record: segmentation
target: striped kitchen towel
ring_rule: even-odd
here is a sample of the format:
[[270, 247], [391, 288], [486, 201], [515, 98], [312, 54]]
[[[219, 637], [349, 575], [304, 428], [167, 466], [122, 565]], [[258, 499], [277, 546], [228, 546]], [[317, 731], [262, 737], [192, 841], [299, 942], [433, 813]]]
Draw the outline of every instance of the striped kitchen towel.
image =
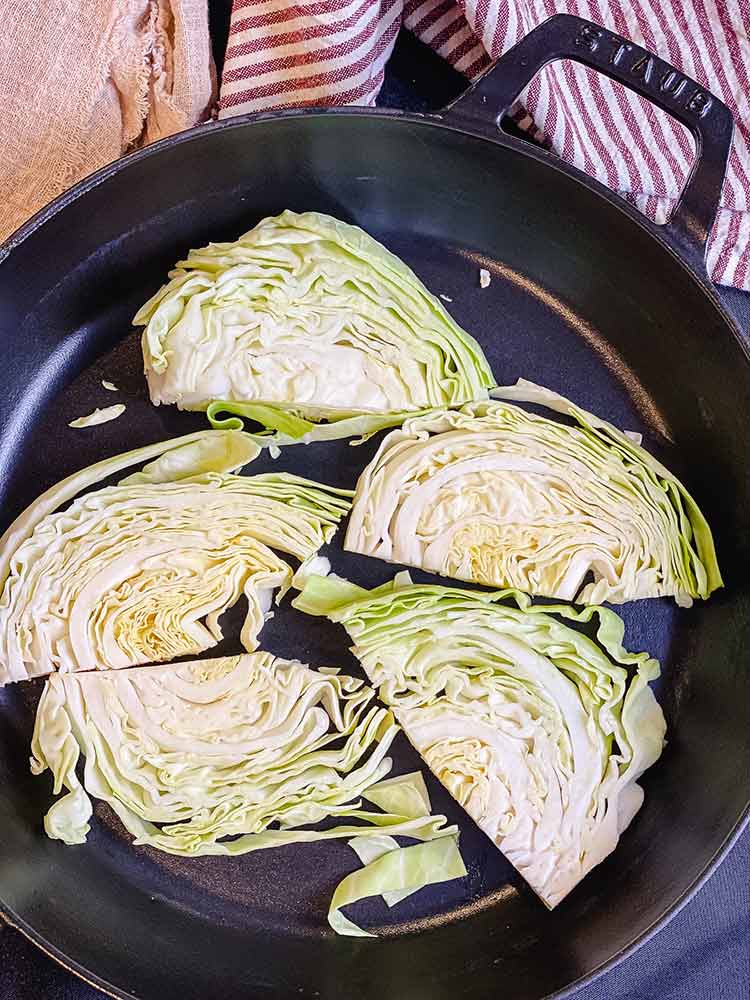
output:
[[[714, 281], [750, 290], [750, 0], [435, 0], [233, 0], [230, 36], [222, 81], [219, 117], [261, 110], [319, 105], [374, 104], [383, 80], [384, 68], [402, 23], [471, 80], [531, 29], [555, 13], [572, 13], [594, 21], [657, 53], [721, 98], [732, 110], [737, 124], [718, 216], [708, 245], [707, 266]], [[693, 140], [683, 127], [633, 93], [574, 63], [559, 62], [542, 71], [522, 97], [517, 118], [523, 126], [565, 159], [617, 191], [658, 223], [668, 218], [686, 178], [693, 156]]]

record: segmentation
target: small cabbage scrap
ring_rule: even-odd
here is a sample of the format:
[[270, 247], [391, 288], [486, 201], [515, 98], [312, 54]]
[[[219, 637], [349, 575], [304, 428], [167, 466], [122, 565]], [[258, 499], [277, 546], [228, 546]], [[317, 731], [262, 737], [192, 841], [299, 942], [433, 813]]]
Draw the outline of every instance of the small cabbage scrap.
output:
[[[597, 607], [535, 606], [519, 591], [485, 593], [410, 583], [403, 573], [392, 582], [370, 592], [330, 577], [310, 577], [294, 603], [300, 610], [342, 623], [354, 642], [353, 649], [374, 687], [434, 774], [518, 870], [549, 908], [555, 907], [582, 878], [614, 850], [619, 837], [643, 803], [643, 792], [636, 779], [661, 755], [666, 728], [663, 714], [648, 684], [659, 675], [659, 664], [645, 653], [629, 653], [623, 646], [624, 623], [613, 611]], [[559, 619], [579, 624], [596, 622], [596, 642]]]
[[619, 603], [647, 597], [673, 597], [681, 606], [689, 606], [694, 598], [706, 598], [722, 584], [711, 531], [699, 508], [680, 481], [628, 435], [549, 390], [521, 381], [517, 386], [495, 390], [493, 396], [544, 405], [575, 419], [574, 427], [528, 411], [507, 401], [473, 403], [456, 410], [412, 418], [386, 436], [373, 460], [359, 478], [345, 544], [347, 550], [421, 568], [450, 577], [583, 603]]
[[236, 431], [208, 431], [130, 453], [132, 460], [154, 459], [120, 483], [79, 496], [63, 511], [54, 510], [83, 489], [133, 463], [122, 455], [80, 472], [47, 492], [20, 516], [0, 541], [0, 672], [1, 684], [55, 671], [120, 668], [200, 653], [222, 640], [220, 616], [244, 595], [249, 605], [241, 636], [245, 649], [253, 650], [276, 588], [288, 589], [294, 570], [276, 551], [304, 562], [331, 538], [350, 505], [351, 492], [329, 488], [286, 473], [245, 476], [211, 470], [242, 465], [259, 451], [249, 436]]
[[[72, 844], [85, 842], [92, 812], [91, 797], [107, 802], [137, 843], [180, 856], [237, 855], [291, 843], [368, 836], [375, 831], [427, 840], [450, 833], [444, 816], [413, 816], [362, 810], [359, 799], [392, 768], [387, 752], [398, 729], [390, 712], [372, 703], [373, 690], [351, 676], [319, 673], [300, 663], [259, 652], [237, 656], [103, 672], [50, 675], [38, 707], [32, 746], [32, 772], [52, 771], [55, 795], [68, 791], [52, 805], [44, 821], [48, 836]], [[321, 830], [299, 829], [335, 817], [337, 825]], [[82, 785], [75, 771], [80, 755], [86, 758]]]
[[89, 414], [75, 419], [69, 422], [68, 426], [75, 429], [93, 426], [108, 422], [116, 419], [124, 413], [126, 409], [126, 405], [120, 403], [104, 408], [97, 408]]
[[364, 231], [323, 214], [284, 212], [276, 218], [267, 218], [237, 240], [191, 250], [169, 275], [171, 279], [139, 311], [132, 322], [145, 327], [141, 342], [152, 403], [177, 404], [181, 409], [206, 410], [212, 402], [262, 404], [269, 410], [293, 408], [295, 415], [312, 421], [345, 419], [454, 405], [484, 397], [495, 382], [480, 346], [450, 316], [440, 300], [428, 291], [410, 268]]
[[[385, 812], [392, 812], [413, 817], [426, 816], [431, 813], [431, 805], [425, 781], [420, 771], [387, 779], [368, 789], [366, 798]], [[382, 834], [375, 834], [369, 837], [356, 838], [348, 843], [365, 866], [386, 853], [399, 848], [399, 844], [393, 837]], [[385, 890], [382, 894], [387, 905], [392, 906], [413, 893], [415, 889], [411, 888], [399, 891], [391, 891]]]

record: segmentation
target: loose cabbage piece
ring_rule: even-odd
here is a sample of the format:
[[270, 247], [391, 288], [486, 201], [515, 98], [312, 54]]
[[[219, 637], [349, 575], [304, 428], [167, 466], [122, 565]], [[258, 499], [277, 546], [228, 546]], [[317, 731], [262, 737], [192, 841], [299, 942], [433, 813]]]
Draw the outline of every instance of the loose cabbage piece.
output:
[[[629, 653], [623, 646], [623, 622], [613, 611], [593, 607], [577, 610], [569, 606], [535, 606], [520, 592], [477, 593], [447, 587], [411, 585], [405, 573], [371, 593], [332, 577], [310, 577], [294, 603], [301, 610], [342, 623], [354, 642], [353, 648], [374, 687], [434, 774], [525, 878], [548, 907], [553, 908], [595, 866], [609, 854], [643, 802], [643, 792], [636, 779], [661, 755], [666, 730], [663, 714], [648, 684], [659, 672], [659, 664], [644, 653]], [[596, 642], [560, 620], [596, 624]]]
[[0, 543], [0, 567], [8, 567], [0, 599], [0, 684], [61, 670], [110, 669], [198, 654], [222, 639], [219, 617], [244, 594], [249, 605], [241, 636], [245, 649], [254, 649], [275, 588], [287, 589], [294, 571], [277, 551], [305, 561], [330, 539], [350, 504], [351, 492], [325, 487], [285, 473], [247, 477], [209, 470], [243, 463], [257, 453], [257, 446], [242, 433], [209, 431], [184, 439], [176, 448], [162, 443], [160, 453], [145, 448], [131, 454], [155, 460], [119, 484], [87, 493], [56, 514], [53, 509], [83, 488], [131, 463], [118, 456], [80, 473], [49, 491], [16, 520]]
[[75, 419], [69, 422], [68, 426], [72, 428], [85, 428], [108, 422], [116, 419], [124, 413], [126, 409], [126, 405], [120, 403], [104, 408], [97, 408], [89, 414]]
[[[366, 869], [346, 877], [335, 892], [328, 915], [329, 923], [340, 934], [355, 936], [371, 936], [341, 914], [340, 907], [370, 896], [381, 895], [388, 906], [392, 907], [421, 888], [457, 877], [462, 877], [466, 872], [454, 838], [452, 845], [444, 845], [425, 855], [400, 845], [392, 836], [382, 833], [354, 838], [349, 843]], [[366, 791], [365, 797], [385, 811], [412, 817], [428, 816], [431, 812], [431, 804], [423, 776], [418, 771], [379, 782]], [[373, 862], [392, 852], [398, 852], [384, 866], [373, 866]], [[394, 880], [409, 884], [405, 887], [391, 888]], [[444, 831], [445, 835], [455, 837], [455, 828]]]
[[480, 402], [452, 411], [411, 418], [385, 437], [378, 452], [359, 479], [345, 544], [347, 550], [422, 568], [445, 576], [583, 603], [620, 603], [640, 598], [669, 596], [685, 607], [695, 598], [707, 598], [722, 582], [710, 529], [698, 506], [678, 479], [626, 434], [548, 390], [520, 381], [518, 386], [494, 391], [495, 395], [542, 404], [574, 418], [574, 427], [527, 411], [510, 402]]
[[[425, 781], [420, 771], [387, 779], [368, 789], [366, 796], [369, 801], [378, 806], [385, 812], [393, 812], [413, 817], [426, 816], [431, 813], [431, 805]], [[373, 834], [371, 837], [354, 838], [349, 844], [365, 866], [385, 854], [401, 847], [394, 838], [386, 834]], [[383, 897], [388, 906], [392, 906], [413, 893], [415, 889], [408, 889], [382, 892]]]
[[[236, 855], [290, 843], [372, 835], [374, 830], [426, 840], [449, 833], [444, 816], [415, 816], [364, 811], [358, 800], [392, 768], [386, 753], [398, 729], [390, 712], [372, 703], [373, 691], [357, 678], [314, 671], [301, 663], [259, 653], [102, 673], [54, 674], [47, 681], [38, 709], [32, 745], [32, 772], [52, 771], [55, 795], [68, 792], [53, 804], [44, 821], [47, 834], [72, 845], [86, 841], [92, 809], [90, 796], [108, 803], [137, 842], [177, 855]], [[300, 828], [331, 817], [347, 821], [321, 831]], [[76, 767], [80, 755], [86, 757], [82, 785]]]
[[432, 295], [405, 264], [362, 230], [322, 214], [285, 211], [279, 217], [265, 219], [237, 240], [193, 250], [170, 273], [170, 280], [138, 311], [133, 323], [145, 326], [141, 344], [152, 403], [176, 403], [182, 409], [205, 410], [213, 401], [262, 404], [275, 413], [292, 408], [293, 415], [314, 421], [342, 419], [454, 405], [487, 396], [487, 389], [496, 383], [478, 343], [454, 322], [439, 299]]
[[262, 447], [267, 447], [273, 457], [278, 457], [280, 448], [292, 444], [307, 444], [321, 441], [354, 438], [350, 443], [354, 445], [361, 444], [383, 429], [401, 425], [406, 418], [415, 415], [411, 411], [332, 417], [322, 424], [306, 419], [293, 411], [284, 407], [253, 403], [213, 401], [207, 408], [206, 412], [210, 423], [214, 429], [242, 430], [246, 421], [262, 426], [252, 437]]
[[424, 887], [465, 876], [467, 872], [454, 837], [443, 836], [429, 842], [387, 851], [377, 856], [361, 869], [350, 874], [338, 885], [331, 902], [328, 917], [329, 924], [339, 934], [349, 936], [372, 937], [376, 936], [360, 928], [341, 913], [341, 908], [365, 898], [381, 894], [397, 901]]

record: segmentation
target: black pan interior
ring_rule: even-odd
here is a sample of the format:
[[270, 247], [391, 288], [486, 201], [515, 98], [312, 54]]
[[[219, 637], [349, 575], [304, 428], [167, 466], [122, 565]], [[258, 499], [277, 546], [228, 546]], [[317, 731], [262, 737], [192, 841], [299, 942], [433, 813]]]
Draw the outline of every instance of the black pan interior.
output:
[[[433, 805], [460, 822], [469, 878], [417, 894], [391, 914], [382, 904], [364, 904], [353, 914], [383, 935], [376, 941], [334, 938], [324, 914], [334, 885], [357, 861], [344, 844], [297, 846], [234, 859], [179, 860], [130, 846], [108, 809], [99, 807], [88, 845], [70, 848], [44, 838], [40, 820], [50, 801], [49, 783], [28, 775], [28, 746], [38, 685], [0, 690], [0, 898], [15, 920], [57, 956], [123, 995], [143, 998], [268, 997], [485, 997], [498, 989], [519, 1000], [544, 997], [601, 967], [651, 928], [699, 879], [730, 836], [747, 803], [750, 759], [748, 560], [750, 496], [750, 370], [744, 350], [704, 287], [630, 215], [519, 142], [491, 143], [427, 121], [383, 114], [339, 112], [242, 121], [169, 142], [135, 157], [41, 225], [0, 263], [3, 364], [0, 370], [0, 469], [3, 522], [60, 477], [109, 454], [206, 425], [202, 417], [148, 404], [131, 316], [179, 255], [211, 239], [231, 239], [266, 215], [286, 209], [326, 211], [364, 226], [406, 260], [482, 343], [500, 382], [523, 376], [559, 390], [624, 427], [644, 432], [647, 445], [682, 476], [713, 524], [727, 589], [688, 612], [658, 600], [624, 608], [629, 646], [648, 649], [664, 663], [658, 692], [670, 724], [669, 745], [660, 764], [645, 777], [646, 804], [614, 854], [550, 915], [483, 836], [431, 779]], [[264, 646], [276, 653], [357, 670], [337, 627], [281, 609], [263, 632]], [[374, 447], [337, 443], [289, 449], [277, 463], [260, 458], [249, 472], [281, 467], [339, 485], [351, 485]], [[346, 556], [333, 544], [334, 568], [367, 586], [383, 582], [394, 570], [373, 560]], [[77, 432], [66, 426], [71, 418], [121, 399], [129, 408], [117, 422]], [[402, 738], [395, 751], [397, 770], [412, 770], [419, 762]], [[479, 289], [479, 266], [492, 273], [490, 288]], [[117, 398], [100, 387], [102, 377], [122, 387]]]

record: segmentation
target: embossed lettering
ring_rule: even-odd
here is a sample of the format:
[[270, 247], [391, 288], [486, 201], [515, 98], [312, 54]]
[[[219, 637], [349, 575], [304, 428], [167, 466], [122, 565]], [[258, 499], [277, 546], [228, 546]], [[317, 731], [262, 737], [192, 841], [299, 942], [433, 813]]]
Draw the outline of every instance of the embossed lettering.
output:
[[631, 68], [631, 74], [635, 77], [641, 77], [647, 83], [649, 82], [653, 71], [654, 61], [650, 55], [644, 55], [634, 63]]
[[629, 43], [621, 42], [613, 52], [610, 58], [611, 64], [618, 66], [624, 56], [632, 50], [633, 46]]
[[712, 104], [712, 99], [710, 95], [698, 89], [688, 101], [685, 108], [699, 117], [704, 117], [708, 112]]
[[584, 25], [575, 38], [575, 45], [585, 49], [587, 51], [592, 53], [596, 51], [602, 36], [602, 32], [595, 28], [589, 25]]
[[674, 70], [668, 70], [661, 78], [659, 84], [659, 88], [662, 92], [671, 94], [676, 97], [680, 95], [686, 86], [686, 80], [682, 77]]

